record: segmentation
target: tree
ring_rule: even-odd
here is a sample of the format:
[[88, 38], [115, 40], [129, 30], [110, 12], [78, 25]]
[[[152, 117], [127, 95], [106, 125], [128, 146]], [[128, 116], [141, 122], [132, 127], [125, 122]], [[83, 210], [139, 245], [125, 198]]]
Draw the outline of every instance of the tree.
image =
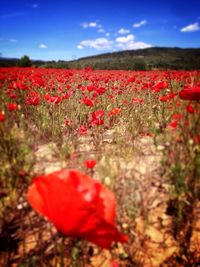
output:
[[19, 66], [23, 67], [27, 67], [31, 66], [32, 63], [31, 62], [30, 58], [26, 55], [24, 55], [24, 56], [20, 58], [19, 62]]
[[141, 59], [140, 60], [136, 60], [133, 67], [134, 70], [147, 70], [147, 65], [145, 61]]

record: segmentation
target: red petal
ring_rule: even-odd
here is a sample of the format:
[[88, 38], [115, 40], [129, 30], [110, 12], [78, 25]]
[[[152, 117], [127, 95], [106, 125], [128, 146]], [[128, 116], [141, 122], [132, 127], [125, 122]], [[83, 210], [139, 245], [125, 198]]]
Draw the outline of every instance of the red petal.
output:
[[55, 172], [51, 174], [39, 176], [33, 180], [33, 184], [29, 188], [27, 195], [28, 200], [33, 208], [52, 222], [53, 222], [57, 229], [68, 236], [81, 237], [102, 247], [108, 248], [113, 241], [126, 242], [128, 238], [119, 233], [114, 223], [116, 201], [114, 194], [101, 184], [85, 174], [75, 170], [60, 170], [62, 171]]

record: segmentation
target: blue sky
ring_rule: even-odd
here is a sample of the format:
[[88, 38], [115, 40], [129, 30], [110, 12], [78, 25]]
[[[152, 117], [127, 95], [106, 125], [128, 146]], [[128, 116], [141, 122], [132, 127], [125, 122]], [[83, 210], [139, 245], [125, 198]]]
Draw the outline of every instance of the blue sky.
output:
[[200, 47], [200, 0], [183, 1], [179, 0], [157, 1], [150, 0], [146, 1], [142, 0], [120, 0], [78, 1], [56, 0], [0, 0], [0, 52], [3, 57], [20, 57], [26, 54], [32, 59], [53, 60], [69, 60], [95, 54], [122, 50], [143, 48], [153, 46], [178, 47]]

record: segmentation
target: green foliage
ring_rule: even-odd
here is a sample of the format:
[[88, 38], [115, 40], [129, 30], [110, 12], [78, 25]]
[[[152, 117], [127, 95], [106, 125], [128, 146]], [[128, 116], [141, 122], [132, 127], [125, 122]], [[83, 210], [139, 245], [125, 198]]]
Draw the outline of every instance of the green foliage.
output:
[[22, 138], [19, 134], [19, 129], [14, 126], [9, 131], [2, 126], [4, 125], [0, 125], [0, 132], [1, 136], [0, 141], [0, 151], [1, 155], [0, 174], [0, 182], [5, 186], [7, 191], [11, 191], [17, 187], [20, 176], [27, 173], [31, 170], [32, 165], [31, 158], [27, 156], [30, 152], [30, 149], [28, 145], [23, 142]]
[[30, 67], [32, 64], [30, 59], [27, 55], [23, 55], [25, 56], [21, 57], [18, 63], [19, 66], [22, 67]]
[[46, 62], [46, 63], [42, 65], [42, 67], [47, 68], [55, 68], [64, 69], [68, 69], [70, 68], [67, 61], [60, 60], [56, 62], [57, 61], [54, 61]]
[[177, 162], [177, 164], [176, 162], [172, 168], [172, 172], [171, 179], [174, 186], [174, 192], [173, 192], [175, 196], [180, 196], [180, 195], [185, 193], [187, 189], [187, 187], [185, 181], [185, 175], [186, 177], [185, 171], [181, 163]]
[[138, 60], [136, 61], [135, 62], [133, 68], [135, 70], [147, 70], [148, 67], [147, 66], [146, 62], [143, 60]]

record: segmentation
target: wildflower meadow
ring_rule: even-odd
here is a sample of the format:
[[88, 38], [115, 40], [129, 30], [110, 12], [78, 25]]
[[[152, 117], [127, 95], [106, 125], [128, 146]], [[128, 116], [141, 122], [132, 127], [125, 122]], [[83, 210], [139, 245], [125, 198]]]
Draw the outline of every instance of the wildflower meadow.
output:
[[200, 71], [153, 70], [145, 71], [103, 70], [94, 70], [90, 67], [80, 70], [53, 69], [12, 67], [0, 69], [0, 193], [0, 266], [41, 267], [57, 266], [88, 267], [115, 267], [198, 266], [200, 254], [200, 97]]

